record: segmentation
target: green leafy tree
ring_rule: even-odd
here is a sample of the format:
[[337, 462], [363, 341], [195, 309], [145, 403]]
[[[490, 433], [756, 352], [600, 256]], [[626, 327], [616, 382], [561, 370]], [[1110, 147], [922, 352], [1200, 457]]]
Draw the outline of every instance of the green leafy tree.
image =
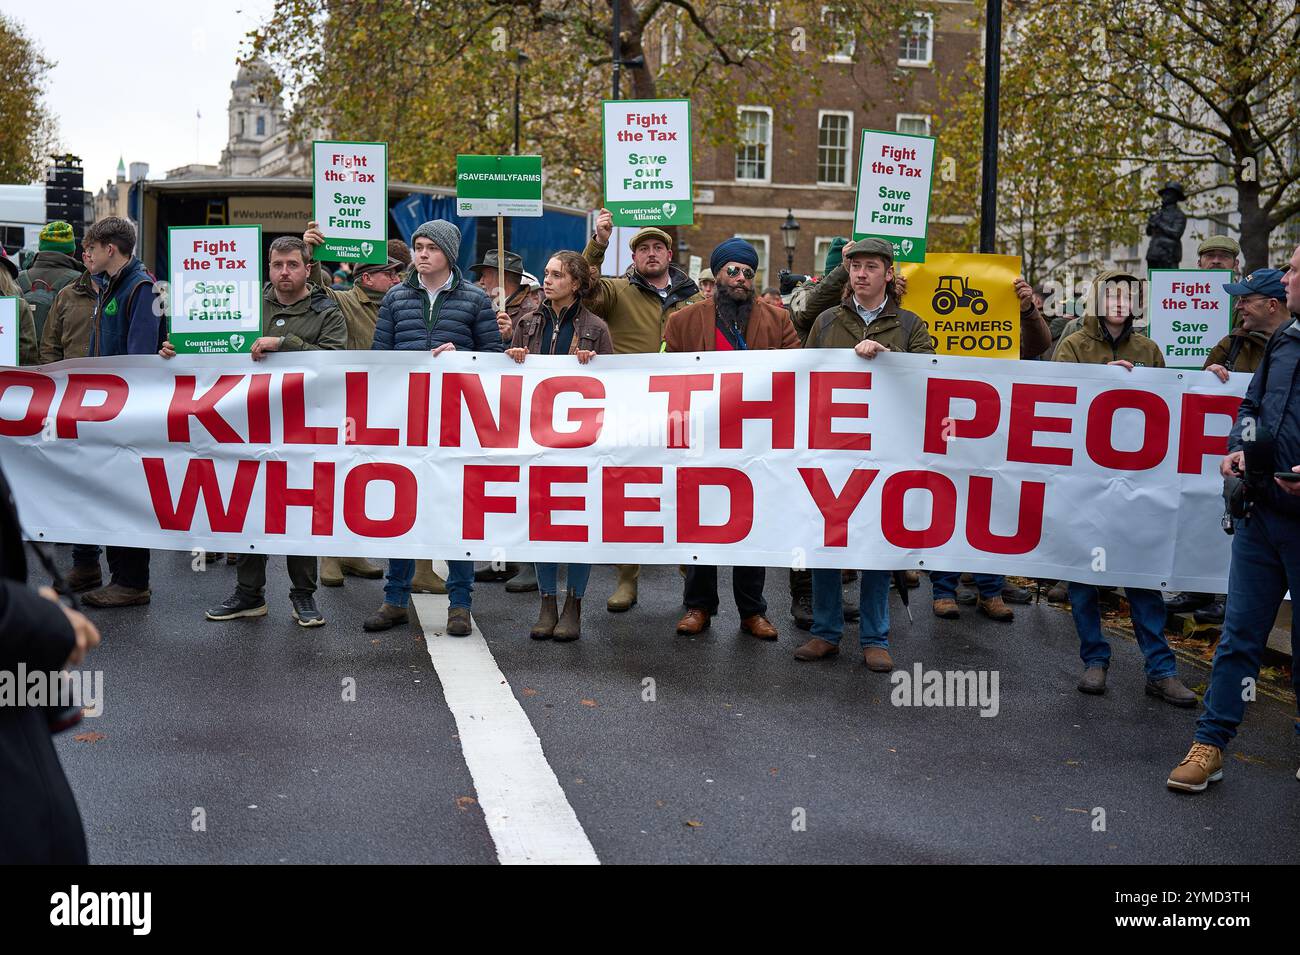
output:
[[42, 100], [46, 77], [53, 64], [47, 61], [19, 23], [0, 12], [0, 76], [4, 77], [5, 86], [0, 101], [0, 182], [29, 183], [40, 179], [54, 145], [55, 125]]

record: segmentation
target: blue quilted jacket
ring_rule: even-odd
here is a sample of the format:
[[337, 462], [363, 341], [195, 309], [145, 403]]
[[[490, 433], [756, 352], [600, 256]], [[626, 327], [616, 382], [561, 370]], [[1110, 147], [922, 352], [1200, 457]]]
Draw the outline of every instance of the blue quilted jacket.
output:
[[494, 309], [488, 295], [476, 286], [465, 282], [458, 268], [453, 267], [453, 286], [439, 293], [432, 305], [427, 293], [420, 284], [418, 275], [413, 269], [401, 283], [392, 287], [381, 302], [371, 350], [430, 350], [446, 342], [452, 342], [457, 350], [492, 352], [503, 352], [505, 347], [498, 330]]

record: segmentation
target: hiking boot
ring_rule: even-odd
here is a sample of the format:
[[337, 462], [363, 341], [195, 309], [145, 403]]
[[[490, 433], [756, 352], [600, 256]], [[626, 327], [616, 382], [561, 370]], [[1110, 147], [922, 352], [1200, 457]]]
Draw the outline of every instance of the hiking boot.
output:
[[385, 602], [376, 612], [363, 621], [363, 629], [368, 632], [376, 632], [388, 630], [397, 624], [409, 622], [410, 618], [409, 608], [396, 606]]
[[807, 662], [834, 657], [838, 655], [838, 645], [817, 637], [813, 637], [794, 650], [794, 657], [798, 660]]
[[711, 615], [704, 610], [691, 608], [687, 611], [677, 624], [676, 632], [681, 635], [697, 635], [710, 626]]
[[965, 606], [974, 606], [978, 604], [981, 597], [975, 588], [965, 585], [959, 584], [955, 591], [955, 602], [960, 605]]
[[323, 586], [338, 587], [344, 585], [344, 574], [338, 557], [325, 557], [321, 559], [319, 575], [320, 582]]
[[886, 647], [876, 646], [863, 647], [863, 657], [864, 663], [872, 672], [889, 672], [893, 670], [894, 666], [891, 656]]
[[907, 588], [912, 589], [920, 586], [920, 575], [919, 571], [913, 570], [904, 570], [902, 573]]
[[1158, 681], [1147, 680], [1145, 687], [1146, 694], [1159, 697], [1166, 702], [1182, 708], [1189, 708], [1195, 706], [1198, 701], [1196, 694], [1185, 686], [1177, 677], [1171, 676]]
[[264, 597], [249, 598], [236, 591], [220, 605], [204, 612], [206, 619], [214, 621], [222, 621], [245, 617], [254, 617], [265, 616], [268, 612]]
[[793, 596], [791, 606], [791, 612], [796, 628], [810, 632], [813, 621], [811, 593], [800, 593]]
[[231, 552], [226, 552], [226, 563], [229, 567], [237, 564], [239, 555]]
[[570, 590], [567, 595], [560, 618], [552, 633], [552, 639], [558, 642], [566, 642], [575, 640], [580, 637], [581, 598], [576, 597]]
[[1029, 589], [1020, 587], [1010, 583], [1005, 583], [1002, 589], [1001, 594], [1002, 599], [1008, 603], [1023, 605], [1029, 604], [1033, 598], [1033, 593]]
[[337, 558], [343, 573], [365, 579], [378, 579], [384, 576], [383, 569], [371, 563], [368, 559], [359, 557]]
[[933, 600], [933, 611], [935, 616], [944, 619], [960, 619], [960, 611], [956, 602], [950, 598], [941, 598]]
[[538, 620], [530, 631], [530, 637], [535, 640], [542, 640], [551, 639], [558, 620], [557, 601], [556, 595], [542, 595]]
[[326, 623], [325, 619], [318, 609], [312, 595], [308, 594], [291, 595], [290, 598], [293, 616], [300, 626], [305, 628], [322, 626]]
[[127, 587], [115, 583], [89, 591], [82, 596], [81, 601], [87, 605], [99, 608], [110, 608], [149, 604], [151, 593], [149, 589], [139, 589]]
[[638, 597], [638, 589], [639, 565], [616, 565], [619, 573], [617, 588], [607, 601], [607, 610], [611, 612], [626, 612], [636, 605]]
[[67, 575], [65, 580], [69, 590], [74, 593], [79, 593], [101, 587], [102, 583], [102, 573], [99, 566], [84, 566], [82, 567], [74, 567]]
[[531, 562], [516, 565], [520, 570], [506, 582], [505, 591], [512, 593], [538, 592], [539, 588], [535, 564]]
[[1092, 695], [1103, 695], [1106, 689], [1106, 668], [1099, 666], [1091, 666], [1086, 668], [1077, 685], [1077, 689], [1081, 692]]
[[1223, 767], [1222, 752], [1219, 748], [1208, 744], [1194, 742], [1188, 753], [1180, 763], [1170, 774], [1167, 780], [1167, 786], [1171, 789], [1188, 792], [1202, 792], [1207, 788], [1208, 783], [1223, 780]]
[[774, 641], [778, 639], [778, 631], [764, 615], [756, 614], [745, 618], [741, 622], [741, 630], [759, 639]]
[[1224, 599], [1217, 596], [1212, 603], [1194, 612], [1193, 617], [1197, 623], [1221, 626], [1224, 622], [1226, 608]]
[[1068, 582], [1064, 581], [1056, 581], [1049, 589], [1046, 594], [1049, 603], [1060, 604], [1067, 603], [1069, 598], [1068, 586]]
[[451, 636], [461, 637], [468, 636], [472, 633], [472, 622], [470, 609], [461, 607], [454, 607], [449, 609], [446, 633]]
[[978, 606], [978, 611], [993, 620], [1000, 622], [1011, 622], [1014, 617], [1012, 610], [1004, 603], [1003, 598], [999, 595], [988, 599], [980, 598]]

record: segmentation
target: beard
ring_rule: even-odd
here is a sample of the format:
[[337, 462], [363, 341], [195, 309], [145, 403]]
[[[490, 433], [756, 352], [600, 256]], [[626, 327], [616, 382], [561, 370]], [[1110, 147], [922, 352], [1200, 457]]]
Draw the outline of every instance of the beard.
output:
[[755, 299], [754, 290], [746, 287], [728, 287], [719, 281], [714, 290], [715, 309], [719, 317], [729, 324], [733, 322], [741, 327], [745, 327]]

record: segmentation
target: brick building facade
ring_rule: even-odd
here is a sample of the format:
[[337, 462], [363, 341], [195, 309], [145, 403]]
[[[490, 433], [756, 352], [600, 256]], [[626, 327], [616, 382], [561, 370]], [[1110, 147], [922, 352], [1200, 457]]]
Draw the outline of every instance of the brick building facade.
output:
[[[935, 134], [934, 123], [926, 104], [937, 100], [937, 76], [960, 74], [971, 58], [981, 56], [981, 36], [974, 5], [966, 0], [948, 0], [935, 4], [935, 12], [918, 17], [916, 30], [899, 38], [898, 63], [882, 66], [851, 55], [848, 47], [839, 55], [816, 59], [823, 87], [816, 104], [791, 117], [757, 97], [743, 102], [738, 123], [738, 143], [713, 148], [697, 146], [694, 159], [695, 225], [678, 232], [689, 248], [678, 260], [684, 265], [687, 255], [699, 255], [706, 261], [715, 244], [737, 234], [755, 243], [760, 255], [760, 283], [772, 285], [787, 262], [780, 228], [790, 210], [799, 224], [792, 271], [821, 274], [825, 253], [833, 237], [851, 233], [857, 177], [858, 145], [864, 128]], [[889, 76], [903, 70], [907, 81], [896, 85]]]

